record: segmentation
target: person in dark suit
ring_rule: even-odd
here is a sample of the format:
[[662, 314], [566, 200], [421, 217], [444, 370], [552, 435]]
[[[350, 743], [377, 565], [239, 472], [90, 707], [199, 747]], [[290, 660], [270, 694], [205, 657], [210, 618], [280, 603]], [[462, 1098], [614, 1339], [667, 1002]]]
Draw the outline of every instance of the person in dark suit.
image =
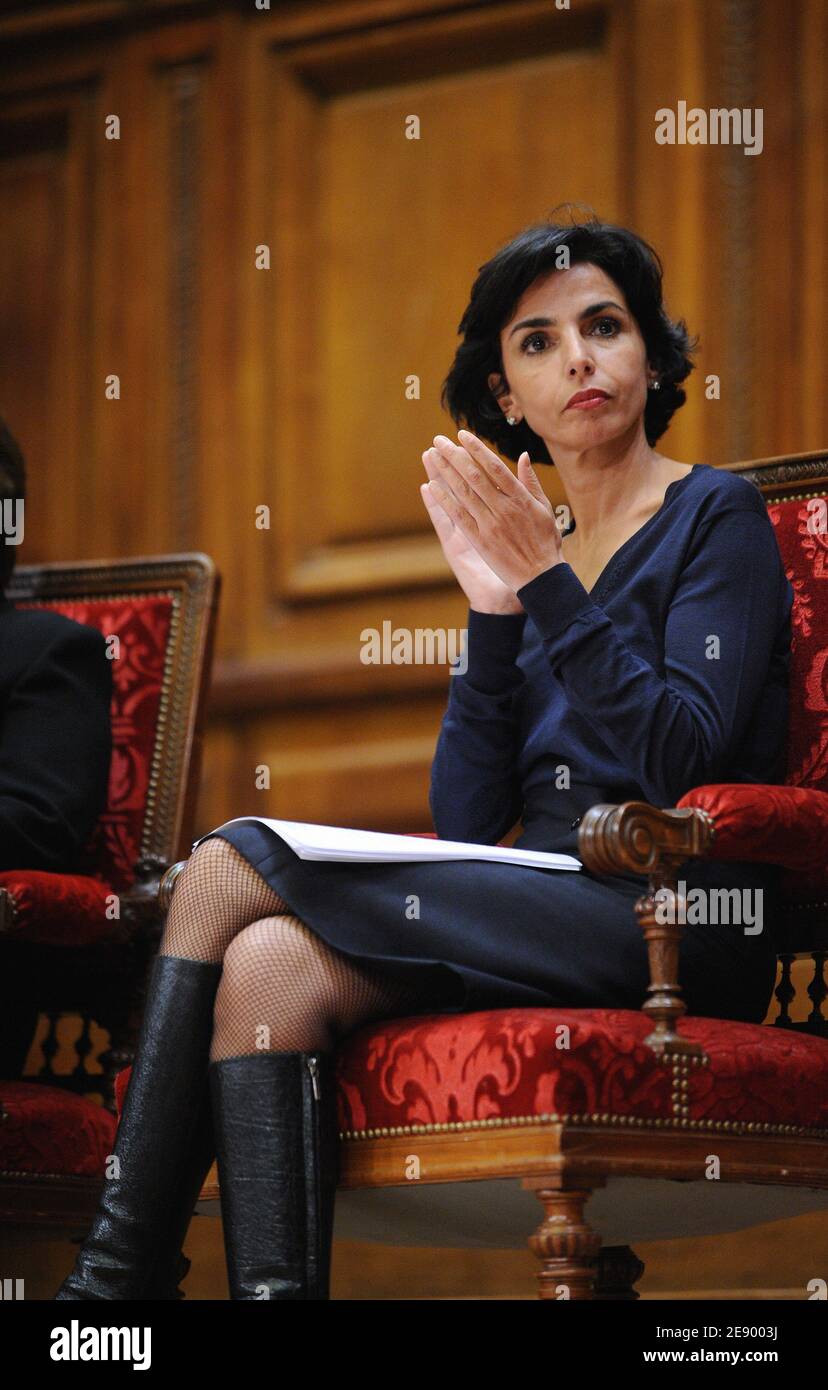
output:
[[[77, 870], [80, 853], [106, 803], [112, 744], [110, 717], [112, 668], [101, 632], [52, 611], [18, 609], [4, 593], [15, 563], [23, 528], [26, 468], [20, 448], [4, 422], [0, 421], [0, 515], [3, 521], [0, 554], [0, 870], [39, 870], [70, 873]], [[37, 1000], [21, 996], [21, 985], [3, 972], [0, 978], [0, 1077], [20, 1076], [37, 1020]]]

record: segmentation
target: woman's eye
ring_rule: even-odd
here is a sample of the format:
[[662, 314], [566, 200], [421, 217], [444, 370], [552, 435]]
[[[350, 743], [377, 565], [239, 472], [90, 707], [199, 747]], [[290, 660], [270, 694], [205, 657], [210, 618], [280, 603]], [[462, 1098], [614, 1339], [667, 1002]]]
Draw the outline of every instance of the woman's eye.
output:
[[[612, 332], [607, 334], [599, 333], [598, 336], [607, 337], [615, 336], [620, 331], [621, 325], [616, 319], [610, 316], [603, 316], [595, 321], [590, 332], [602, 325], [610, 325]], [[547, 335], [543, 332], [537, 331], [528, 335], [521, 344], [521, 351], [530, 355], [537, 355], [536, 351], [529, 351], [529, 344], [539, 340], [545, 345], [547, 341]]]
[[[594, 327], [597, 327], [601, 324], [610, 324], [615, 329], [620, 329], [620, 326], [617, 320], [609, 316], [606, 316], [596, 320]], [[615, 335], [605, 335], [601, 334], [598, 336], [613, 336]]]
[[[544, 341], [546, 340], [546, 335], [541, 332], [535, 332], [527, 336], [527, 338], [523, 340], [521, 347], [522, 352], [527, 352], [528, 344], [535, 340], [540, 339]], [[533, 356], [537, 354], [529, 354]]]

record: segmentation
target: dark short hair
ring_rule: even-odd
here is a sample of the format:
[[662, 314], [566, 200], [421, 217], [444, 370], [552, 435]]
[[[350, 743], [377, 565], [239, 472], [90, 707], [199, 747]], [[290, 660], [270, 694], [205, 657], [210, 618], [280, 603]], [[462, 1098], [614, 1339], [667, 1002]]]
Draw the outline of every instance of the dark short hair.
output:
[[[19, 446], [4, 421], [0, 418], [0, 504], [7, 499], [25, 499], [26, 481], [25, 462]], [[0, 592], [5, 590], [16, 562], [19, 546], [10, 543], [3, 530], [0, 552]]]
[[597, 265], [621, 288], [646, 345], [647, 355], [661, 382], [660, 390], [648, 390], [644, 418], [645, 435], [651, 447], [663, 435], [675, 411], [687, 400], [680, 384], [695, 366], [689, 357], [699, 339], [690, 340], [685, 320], [671, 321], [662, 305], [662, 264], [654, 248], [628, 229], [603, 222], [593, 213], [589, 220], [568, 225], [549, 220], [529, 226], [480, 267], [467, 306], [457, 330], [463, 337], [441, 391], [441, 403], [455, 421], [491, 442], [502, 455], [516, 461], [525, 449], [533, 462], [554, 463], [544, 442], [524, 420], [509, 427], [487, 379], [495, 371], [507, 385], [498, 335], [508, 323], [523, 292], [540, 276], [555, 269], [560, 247], [569, 247], [569, 265], [585, 261]]

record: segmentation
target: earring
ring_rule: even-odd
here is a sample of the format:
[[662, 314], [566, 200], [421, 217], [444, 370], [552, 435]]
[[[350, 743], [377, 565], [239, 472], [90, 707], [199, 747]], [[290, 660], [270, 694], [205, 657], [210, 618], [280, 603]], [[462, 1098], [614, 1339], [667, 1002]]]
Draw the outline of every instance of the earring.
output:
[[505, 418], [507, 418], [507, 422], [510, 426], [514, 426], [517, 422], [516, 417], [510, 415]]
[[649, 383], [648, 389], [655, 390], [661, 389], [661, 382], [657, 379]]

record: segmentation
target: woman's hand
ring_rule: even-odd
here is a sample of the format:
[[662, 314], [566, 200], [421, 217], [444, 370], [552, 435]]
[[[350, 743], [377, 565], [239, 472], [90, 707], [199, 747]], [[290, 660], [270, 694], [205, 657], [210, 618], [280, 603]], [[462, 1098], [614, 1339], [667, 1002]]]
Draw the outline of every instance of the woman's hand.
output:
[[488, 447], [468, 431], [459, 430], [460, 446], [443, 436], [435, 436], [435, 446], [422, 455], [431, 482], [420, 487], [447, 558], [473, 608], [479, 608], [478, 599], [498, 607], [485, 607], [479, 611], [523, 612], [516, 590], [563, 559], [559, 526], [525, 450], [518, 461], [518, 478]]
[[[467, 598], [472, 609], [484, 613], [522, 613], [524, 609], [514, 592], [505, 585], [482, 558], [431, 492], [432, 483], [421, 484], [420, 491], [446, 558]], [[422, 456], [429, 476], [433, 479], [436, 475], [436, 468], [428, 456], [435, 451], [430, 450]]]

